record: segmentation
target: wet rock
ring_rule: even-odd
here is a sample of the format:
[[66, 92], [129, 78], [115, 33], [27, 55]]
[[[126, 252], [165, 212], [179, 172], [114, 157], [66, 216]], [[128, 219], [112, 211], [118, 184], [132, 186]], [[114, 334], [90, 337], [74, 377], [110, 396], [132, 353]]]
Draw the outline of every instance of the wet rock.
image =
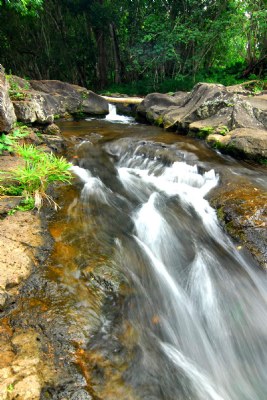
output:
[[47, 135], [53, 135], [57, 136], [61, 134], [61, 130], [60, 129], [57, 125], [53, 123], [54, 124], [50, 124], [44, 129], [43, 133]]
[[242, 243], [253, 255], [262, 268], [267, 269], [267, 210], [266, 206], [267, 202], [267, 194], [261, 189], [250, 184], [240, 179], [230, 182], [224, 182], [218, 187], [214, 189], [209, 193], [208, 197], [212, 206], [216, 208], [218, 216], [226, 230], [232, 237]]
[[14, 108], [10, 99], [8, 91], [9, 91], [9, 85], [5, 76], [4, 72], [0, 72], [0, 132], [8, 132], [11, 130], [13, 125], [16, 121], [16, 116], [14, 110]]
[[60, 136], [49, 134], [45, 134], [43, 135], [42, 136], [43, 140], [48, 147], [54, 151], [59, 153], [63, 151], [65, 147], [64, 139]]
[[56, 375], [56, 372], [52, 364], [47, 355], [42, 352], [41, 348], [39, 335], [32, 329], [26, 331], [19, 329], [14, 332], [5, 330], [6, 332], [2, 329], [0, 332], [0, 341], [3, 352], [4, 363], [0, 364], [0, 398], [3, 400], [11, 400], [15, 399], [28, 400], [40, 400], [41, 387], [45, 384], [53, 382]]
[[120, 103], [116, 103], [116, 109], [118, 114], [125, 115], [135, 115], [136, 113], [137, 106], [136, 104]]
[[4, 289], [9, 288], [10, 289], [20, 284], [20, 282], [28, 277], [31, 271], [35, 261], [36, 252], [38, 251], [38, 247], [42, 245], [42, 238], [40, 233], [41, 229], [39, 218], [31, 213], [16, 212], [16, 215], [10, 215], [0, 222], [0, 226], [1, 230], [0, 235], [0, 288]]
[[73, 394], [70, 399], [71, 400], [90, 400], [93, 398], [84, 390], [79, 390]]

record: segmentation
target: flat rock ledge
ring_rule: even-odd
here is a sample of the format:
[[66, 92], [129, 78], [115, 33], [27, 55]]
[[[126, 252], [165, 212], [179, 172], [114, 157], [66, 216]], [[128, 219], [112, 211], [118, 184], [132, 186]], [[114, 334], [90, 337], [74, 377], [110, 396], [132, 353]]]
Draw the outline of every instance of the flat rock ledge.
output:
[[171, 130], [205, 140], [209, 145], [221, 151], [237, 157], [252, 159], [256, 161], [265, 163], [267, 158], [267, 98], [266, 94], [262, 94], [254, 96], [245, 91], [241, 91], [236, 87], [227, 87], [217, 84], [198, 83], [190, 93], [178, 92], [171, 95], [156, 93], [149, 94], [140, 104], [137, 108], [137, 120], [154, 124], [162, 127], [167, 130]]

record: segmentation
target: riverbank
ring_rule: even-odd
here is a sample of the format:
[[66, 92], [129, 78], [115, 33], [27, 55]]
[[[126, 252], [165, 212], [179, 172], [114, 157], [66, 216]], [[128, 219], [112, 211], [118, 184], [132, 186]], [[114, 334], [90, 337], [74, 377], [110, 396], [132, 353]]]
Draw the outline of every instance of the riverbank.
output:
[[[1, 281], [0, 308], [1, 323], [0, 340], [3, 350], [3, 358], [0, 367], [0, 400], [19, 400], [56, 399], [87, 400], [91, 398], [88, 392], [91, 376], [85, 366], [89, 359], [93, 378], [96, 368], [106, 368], [106, 361], [97, 358], [99, 354], [89, 355], [84, 351], [85, 341], [83, 335], [79, 331], [79, 320], [70, 331], [64, 312], [53, 319], [50, 314], [51, 306], [49, 299], [54, 295], [57, 299], [57, 305], [64, 306], [62, 299], [66, 294], [65, 288], [68, 282], [69, 276], [65, 276], [66, 281], [62, 282], [61, 264], [50, 267], [50, 273], [59, 278], [49, 285], [45, 276], [48, 258], [54, 249], [63, 264], [70, 264], [70, 278], [75, 270], [73, 266], [77, 261], [76, 250], [69, 238], [72, 227], [72, 219], [68, 222], [68, 226], [52, 226], [53, 240], [46, 224], [51, 217], [51, 210], [44, 208], [40, 215], [34, 211], [26, 212], [18, 212], [13, 215], [8, 215], [18, 203], [19, 198], [0, 198], [1, 229], [0, 242], [1, 247], [0, 270]], [[221, 175], [221, 183], [208, 194], [209, 201], [217, 210], [218, 216], [226, 231], [236, 240], [235, 245], [242, 252], [244, 247], [252, 254], [259, 267], [267, 269], [266, 210], [266, 192], [261, 185], [249, 183], [249, 179]], [[97, 265], [96, 272], [92, 265], [84, 264], [84, 256], [80, 254], [82, 272], [74, 283], [78, 287], [77, 293], [81, 293], [80, 305], [84, 302], [89, 292], [100, 308], [104, 305], [101, 297], [108, 298], [112, 309], [113, 301], [117, 294], [113, 287], [114, 277], [106, 278], [105, 255], [99, 254], [94, 260], [93, 265]], [[65, 140], [57, 126], [50, 124], [44, 128], [56, 132], [56, 136], [46, 131], [44, 144], [39, 136], [34, 138], [39, 141], [39, 146], [44, 146], [45, 151], [49, 150], [47, 146], [60, 153], [73, 139]], [[175, 135], [172, 139], [173, 147], [164, 145], [164, 131], [161, 142], [156, 146], [147, 142], [148, 157], [151, 157], [150, 150], [168, 161], [168, 149], [176, 158]], [[0, 158], [0, 169], [13, 168], [21, 162], [16, 157], [6, 154]], [[103, 156], [102, 152], [97, 152], [88, 158], [89, 165]], [[89, 139], [94, 143], [101, 139], [101, 136], [94, 131]], [[65, 236], [71, 242], [66, 245], [56, 242]], [[188, 159], [189, 164], [198, 164], [198, 156]], [[77, 137], [77, 144], [84, 140], [84, 133]], [[188, 145], [188, 152], [192, 147], [192, 156], [195, 150], [193, 142]], [[78, 283], [80, 279], [84, 280], [81, 291]], [[141, 147], [146, 148], [146, 140], [142, 139]], [[103, 160], [111, 165], [106, 154]], [[82, 238], [80, 245], [89, 243]], [[179, 161], [183, 153], [179, 151]], [[82, 226], [82, 216], [78, 221]], [[67, 300], [72, 304], [74, 298]], [[99, 244], [92, 242], [96, 248]], [[77, 215], [73, 212], [74, 221]], [[123, 362], [118, 358], [117, 363]], [[97, 297], [98, 290], [101, 294]], [[73, 199], [75, 205], [75, 195]]]

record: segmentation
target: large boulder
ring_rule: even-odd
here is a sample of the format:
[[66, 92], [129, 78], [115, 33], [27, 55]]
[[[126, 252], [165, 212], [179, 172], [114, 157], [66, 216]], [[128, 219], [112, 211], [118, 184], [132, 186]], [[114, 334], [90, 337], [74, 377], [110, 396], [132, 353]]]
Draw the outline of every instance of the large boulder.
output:
[[200, 83], [195, 86], [184, 104], [179, 107], [169, 107], [163, 115], [163, 124], [165, 129], [176, 129], [180, 128], [184, 129], [188, 129], [190, 124], [196, 121], [206, 119], [218, 113], [222, 108], [226, 109], [233, 105], [233, 95], [227, 91], [223, 85], [215, 84]]
[[158, 120], [163, 113], [170, 107], [175, 106], [173, 107], [178, 107], [184, 104], [188, 95], [187, 93], [183, 92], [178, 92], [173, 96], [166, 94], [156, 93], [152, 93], [146, 96], [145, 98], [137, 108], [136, 112], [138, 121], [145, 119], [152, 123], [158, 123]]
[[89, 90], [83, 90], [85, 91], [81, 92], [82, 100], [80, 107], [81, 112], [92, 115], [99, 115], [108, 114], [109, 111], [108, 102], [100, 96]]
[[102, 97], [87, 89], [79, 86], [55, 80], [39, 80], [41, 81], [31, 80], [30, 83], [32, 88], [37, 91], [46, 93], [53, 96], [57, 100], [59, 104], [58, 114], [62, 115], [66, 112], [73, 114], [81, 112], [92, 115], [104, 115], [109, 113], [108, 102]]
[[241, 129], [236, 129], [230, 132], [230, 138], [227, 144], [228, 149], [232, 152], [240, 153], [241, 155], [245, 154], [248, 158], [257, 159], [267, 159], [267, 130], [263, 130], [248, 128], [239, 128]]
[[218, 84], [198, 83], [190, 93], [179, 92], [173, 96], [163, 94], [155, 93], [148, 95], [138, 107], [137, 114], [150, 122], [163, 125], [165, 129], [176, 130], [181, 130], [197, 132], [207, 127], [216, 129], [219, 126], [223, 126], [230, 130], [237, 128], [252, 128], [263, 129], [267, 128], [267, 106], [266, 95], [252, 97], [237, 94], [238, 90]]
[[86, 89], [79, 86], [55, 80], [38, 80], [27, 81], [18, 77], [12, 76], [12, 80], [17, 87], [20, 94], [20, 98], [13, 98], [13, 103], [16, 115], [18, 120], [27, 123], [32, 123], [36, 122], [42, 124], [52, 123], [55, 116], [63, 116], [67, 113], [75, 115], [83, 113], [90, 115], [103, 115], [108, 114], [108, 102], [100, 96]]
[[15, 111], [18, 121], [26, 123], [32, 123], [36, 122], [42, 124], [52, 123], [54, 119], [54, 115], [59, 113], [60, 109], [60, 104], [57, 98], [49, 94], [32, 91], [26, 91], [24, 100], [17, 100], [13, 101]]
[[16, 122], [16, 117], [12, 103], [9, 96], [9, 84], [7, 80], [3, 71], [1, 72], [0, 73], [0, 132], [9, 132], [12, 128], [13, 124]]
[[223, 136], [215, 132], [209, 135], [206, 140], [210, 146], [221, 150], [222, 152], [230, 154], [237, 157], [244, 157], [248, 159], [252, 159], [256, 161], [261, 161], [267, 159], [267, 130], [256, 129], [250, 128], [238, 128], [228, 132]]

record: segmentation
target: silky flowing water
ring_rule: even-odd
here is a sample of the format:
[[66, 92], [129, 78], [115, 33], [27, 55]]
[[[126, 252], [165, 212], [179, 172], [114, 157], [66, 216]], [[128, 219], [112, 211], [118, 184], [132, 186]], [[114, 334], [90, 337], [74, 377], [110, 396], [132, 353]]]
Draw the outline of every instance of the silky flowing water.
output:
[[57, 284], [58, 291], [50, 301], [50, 316], [60, 314], [69, 325], [69, 331], [76, 349], [73, 359], [80, 367], [87, 381], [90, 394], [97, 399], [265, 400], [267, 396], [267, 294], [266, 277], [253, 263], [252, 259], [244, 253], [226, 236], [219, 224], [215, 212], [205, 198], [209, 191], [218, 185], [221, 172], [251, 179], [255, 184], [264, 184], [264, 176], [254, 167], [245, 165], [207, 149], [204, 144], [189, 138], [164, 132], [160, 128], [137, 124], [130, 118], [117, 116], [114, 111], [107, 119], [90, 119], [86, 121], [61, 123], [61, 128], [69, 145], [68, 156], [74, 165], [72, 169], [75, 179], [73, 186], [62, 188], [59, 201], [63, 208], [49, 226], [56, 243], [45, 278]]

